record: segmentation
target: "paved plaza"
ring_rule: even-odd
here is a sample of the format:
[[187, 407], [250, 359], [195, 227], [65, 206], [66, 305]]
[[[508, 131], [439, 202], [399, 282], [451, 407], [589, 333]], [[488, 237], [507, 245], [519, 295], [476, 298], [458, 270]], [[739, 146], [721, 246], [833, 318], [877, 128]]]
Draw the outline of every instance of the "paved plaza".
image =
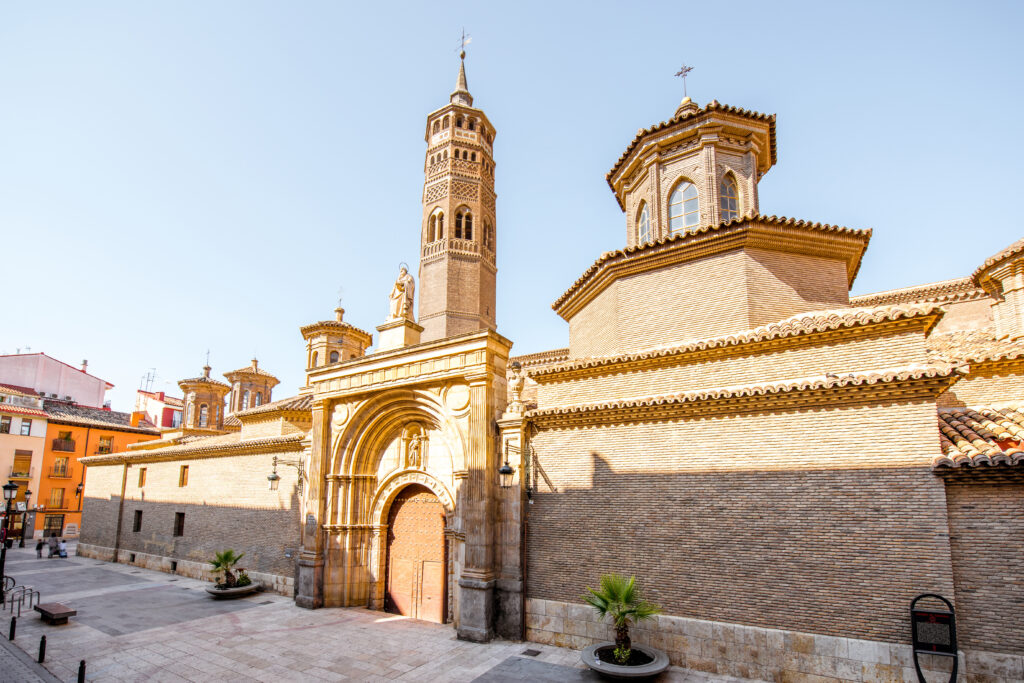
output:
[[[477, 681], [488, 683], [511, 681], [576, 681], [599, 680], [580, 666], [578, 651], [544, 645], [503, 641], [477, 644], [456, 640], [453, 628], [359, 608], [307, 610], [297, 608], [289, 597], [265, 593], [229, 601], [210, 599], [204, 589], [210, 584], [185, 577], [73, 556], [66, 559], [36, 559], [33, 548], [9, 550], [6, 570], [19, 584], [30, 585], [41, 591], [43, 602], [61, 602], [79, 611], [67, 625], [48, 626], [31, 610], [22, 611], [13, 645], [6, 640], [10, 612], [2, 613], [3, 645], [0, 649], [0, 681], [75, 681], [80, 660], [86, 660], [87, 681], [279, 681], [346, 680]], [[737, 680], [674, 668], [658, 679], [664, 681], [730, 681]], [[47, 635], [45, 671], [34, 664], [41, 635]]]

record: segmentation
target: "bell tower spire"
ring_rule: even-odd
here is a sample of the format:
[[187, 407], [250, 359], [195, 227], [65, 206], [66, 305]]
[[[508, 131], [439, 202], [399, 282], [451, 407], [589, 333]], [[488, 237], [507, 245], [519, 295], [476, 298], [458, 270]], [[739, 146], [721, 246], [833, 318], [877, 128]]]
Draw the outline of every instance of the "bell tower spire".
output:
[[493, 140], [496, 132], [484, 112], [472, 106], [474, 100], [468, 90], [465, 69], [465, 46], [470, 39], [463, 33], [458, 78], [448, 104], [428, 115], [426, 132], [425, 179], [422, 201], [421, 256], [419, 269], [420, 291], [418, 323], [424, 328], [421, 338], [423, 342], [495, 328], [496, 244], [496, 196], [494, 190]]

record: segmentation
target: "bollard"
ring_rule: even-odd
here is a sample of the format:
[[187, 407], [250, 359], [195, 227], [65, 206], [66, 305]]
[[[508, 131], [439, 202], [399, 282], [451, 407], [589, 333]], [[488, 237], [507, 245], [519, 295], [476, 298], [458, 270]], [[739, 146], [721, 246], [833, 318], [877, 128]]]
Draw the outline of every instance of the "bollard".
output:
[[46, 637], [45, 635], [40, 638], [38, 661], [40, 664], [44, 663], [45, 656], [46, 642]]
[[78, 683], [84, 683], [85, 681], [86, 664], [85, 660], [81, 660], [78, 671], [78, 677], [77, 679]]
[[9, 632], [9, 640], [12, 641], [15, 639], [16, 629], [16, 617], [12, 615], [11, 622]]

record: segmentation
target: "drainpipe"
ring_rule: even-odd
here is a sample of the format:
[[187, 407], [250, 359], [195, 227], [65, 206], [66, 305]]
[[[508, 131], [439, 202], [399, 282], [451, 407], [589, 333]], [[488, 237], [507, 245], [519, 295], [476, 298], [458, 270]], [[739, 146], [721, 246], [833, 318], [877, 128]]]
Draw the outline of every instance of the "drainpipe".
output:
[[123, 466], [123, 474], [121, 491], [115, 536], [114, 552], [113, 561], [118, 563], [118, 559], [120, 544], [122, 527], [127, 475], [129, 465], [126, 461]]

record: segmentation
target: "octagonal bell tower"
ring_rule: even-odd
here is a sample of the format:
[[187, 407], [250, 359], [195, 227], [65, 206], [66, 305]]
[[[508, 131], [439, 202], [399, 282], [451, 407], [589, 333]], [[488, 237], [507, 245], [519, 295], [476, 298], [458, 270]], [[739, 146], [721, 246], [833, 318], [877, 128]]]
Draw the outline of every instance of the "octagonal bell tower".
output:
[[426, 131], [425, 179], [422, 201], [421, 247], [419, 273], [420, 291], [418, 322], [424, 329], [420, 339], [424, 342], [489, 329], [495, 329], [496, 233], [493, 144], [495, 130], [483, 111], [473, 107], [473, 96], [468, 92], [463, 51], [456, 86], [448, 104], [428, 115]]

